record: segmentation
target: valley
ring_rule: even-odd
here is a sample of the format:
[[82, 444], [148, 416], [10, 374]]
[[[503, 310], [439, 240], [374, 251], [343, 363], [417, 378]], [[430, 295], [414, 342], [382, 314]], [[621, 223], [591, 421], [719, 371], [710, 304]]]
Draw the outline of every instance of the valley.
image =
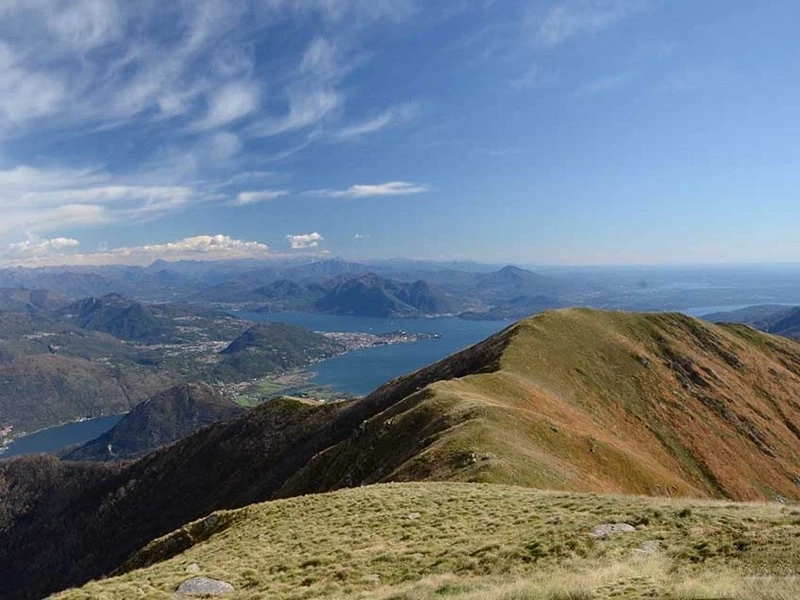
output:
[[[383, 331], [379, 333], [328, 331], [321, 336], [292, 325], [272, 324], [257, 325], [251, 321], [195, 305], [177, 304], [144, 304], [113, 294], [69, 304], [54, 304], [49, 310], [38, 309], [33, 314], [23, 305], [6, 302], [6, 312], [0, 312], [0, 418], [0, 447], [7, 447], [13, 440], [52, 427], [59, 427], [67, 423], [127, 412], [140, 402], [173, 384], [195, 380], [207, 380], [237, 391], [252, 387], [262, 378], [306, 368], [332, 357], [368, 348], [438, 339], [437, 332]], [[326, 386], [311, 386], [304, 383], [301, 392], [329, 399], [334, 396]], [[272, 397], [276, 394], [249, 396], [245, 401], [250, 404]], [[21, 292], [6, 294], [17, 302]], [[277, 386], [275, 392], [298, 387]], [[240, 342], [249, 334], [252, 338], [248, 344]], [[258, 327], [266, 328], [265, 333], [257, 334]]]
[[[796, 481], [798, 408], [792, 397], [800, 385], [800, 347], [794, 342], [735, 325], [716, 326], [676, 313], [648, 314], [573, 309], [544, 313], [510, 326], [482, 342], [409, 375], [390, 381], [362, 399], [322, 404], [284, 397], [259, 405], [234, 420], [217, 423], [131, 463], [88, 464], [33, 456], [0, 462], [0, 505], [5, 507], [3, 530], [7, 545], [0, 553], [0, 569], [22, 582], [38, 581], [42, 593], [110, 573], [148, 542], [214, 511], [234, 509], [265, 501], [391, 482], [464, 482], [508, 485], [575, 493], [642, 495], [792, 503], [800, 498]], [[156, 563], [192, 547], [195, 534], [179, 534], [166, 557], [154, 549]], [[64, 545], [43, 547], [34, 540], [51, 538], [57, 528]], [[746, 555], [734, 546], [721, 562], [728, 566]], [[42, 571], [37, 565], [69, 565], [72, 569]], [[271, 583], [253, 583], [252, 593], [263, 593]], [[613, 521], [629, 523], [634, 517], [614, 514]], [[168, 491], [160, 482], [171, 481]]]
[[[793, 341], [754, 329], [792, 336], [793, 308], [771, 305], [707, 317], [722, 325], [676, 313], [638, 313], [580, 308], [548, 310], [514, 323], [507, 316], [570, 302], [582, 285], [514, 268], [464, 275], [439, 272], [437, 287], [414, 285], [416, 273], [383, 278], [335, 261], [312, 266], [338, 283], [287, 280], [287, 271], [269, 271], [269, 295], [253, 274], [209, 288], [242, 299], [243, 289], [260, 289], [261, 299], [238, 302], [183, 300], [160, 301], [128, 298], [116, 292], [77, 300], [61, 295], [8, 290], [0, 295], [0, 375], [8, 384], [0, 394], [6, 443], [25, 432], [71, 421], [126, 413], [93, 438], [47, 454], [0, 459], [0, 529], [7, 543], [0, 551], [0, 572], [8, 574], [10, 598], [30, 598], [115, 574], [65, 598], [124, 597], [132, 587], [154, 597], [170, 593], [187, 575], [183, 561], [198, 565], [198, 573], [232, 582], [240, 598], [276, 594], [280, 597], [428, 597], [458, 581], [451, 594], [468, 598], [518, 589], [547, 594], [565, 560], [571, 572], [609, 572], [605, 579], [569, 579], [570, 585], [598, 599], [607, 598], [608, 577], [635, 595], [668, 593], [678, 572], [689, 590], [708, 578], [727, 577], [731, 589], [745, 585], [758, 566], [741, 537], [744, 529], [768, 543], [793, 522], [782, 507], [800, 500], [797, 484], [800, 370], [800, 348]], [[273, 568], [257, 562], [237, 570], [195, 552], [218, 540], [233, 552], [246, 552], [260, 526], [244, 517], [306, 495], [335, 505], [343, 488], [358, 488], [367, 506], [388, 489], [398, 498], [417, 497], [419, 515], [460, 489], [467, 499], [509, 508], [504, 518], [520, 524], [526, 517], [509, 509], [526, 494], [553, 525], [535, 532], [536, 542], [519, 540], [495, 524], [498, 548], [483, 556], [465, 529], [445, 547], [426, 550], [415, 540], [413, 569], [399, 555], [387, 554], [385, 569], [351, 555], [346, 572], [333, 575], [301, 546], [283, 555], [303, 566], [260, 577], [252, 575]], [[661, 519], [656, 530], [630, 512], [703, 514], [692, 531], [713, 531], [714, 540], [733, 538], [732, 546], [705, 547], [702, 537], [686, 537], [682, 518]], [[718, 525], [727, 505], [698, 504], [696, 499], [777, 503], [752, 516], [759, 525]], [[609, 520], [643, 534], [597, 540], [593, 497], [609, 511]], [[444, 315], [428, 296], [444, 289], [467, 310]], [[454, 497], [437, 510], [464, 525], [469, 508]], [[778, 590], [792, 588], [778, 567], [789, 559], [776, 553], [770, 573]], [[587, 518], [573, 523], [557, 516], [562, 503], [585, 508]], [[301, 307], [317, 284], [337, 303]], [[192, 520], [209, 518], [226, 526], [198, 533]], [[645, 577], [634, 575], [642, 546], [648, 562]], [[63, 545], [45, 548], [35, 540], [52, 538], [57, 530]], [[644, 495], [657, 499], [633, 506], [631, 498]], [[224, 540], [229, 527], [243, 546]], [[503, 574], [514, 575], [512, 588], [499, 580]], [[363, 551], [381, 554], [370, 541]], [[390, 528], [385, 536], [405, 536]]]

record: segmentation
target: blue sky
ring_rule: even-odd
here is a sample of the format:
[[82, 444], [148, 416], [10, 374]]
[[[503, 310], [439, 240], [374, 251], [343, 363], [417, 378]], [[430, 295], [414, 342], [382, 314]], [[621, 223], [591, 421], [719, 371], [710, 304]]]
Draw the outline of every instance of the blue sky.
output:
[[800, 54], [796, 40], [800, 6], [794, 1], [564, 0], [188, 0], [175, 2], [92, 0], [3, 0], [0, 13], [0, 262], [7, 264], [147, 263], [155, 259], [269, 257], [314, 253], [360, 259], [404, 257], [540, 264], [631, 264], [800, 261], [798, 190], [800, 186]]

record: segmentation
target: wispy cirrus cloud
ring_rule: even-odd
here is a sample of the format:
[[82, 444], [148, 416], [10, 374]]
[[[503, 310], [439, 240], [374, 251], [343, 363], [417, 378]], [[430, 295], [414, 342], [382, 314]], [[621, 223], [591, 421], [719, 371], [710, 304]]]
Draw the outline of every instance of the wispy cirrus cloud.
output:
[[659, 5], [662, 0], [558, 0], [544, 6], [539, 2], [531, 3], [526, 20], [526, 25], [530, 38], [534, 45], [547, 48], [556, 46], [579, 36], [598, 33], [637, 13], [651, 9]]
[[308, 195], [314, 195], [335, 198], [347, 198], [354, 199], [358, 198], [379, 197], [402, 196], [419, 194], [427, 192], [430, 188], [426, 185], [413, 183], [404, 181], [394, 181], [390, 182], [377, 184], [355, 184], [344, 190], [314, 190], [305, 193]]
[[207, 113], [190, 127], [197, 130], [220, 128], [246, 117], [258, 109], [260, 101], [260, 91], [259, 86], [252, 82], [244, 81], [235, 81], [224, 85], [209, 96]]
[[414, 120], [419, 117], [421, 113], [421, 109], [419, 103], [408, 103], [391, 107], [380, 114], [362, 121], [345, 126], [336, 131], [333, 135], [334, 139], [340, 141], [348, 140], [370, 134], [401, 124], [407, 123]]
[[[413, 18], [421, 7], [416, 0], [206, 0], [173, 3], [82, 0], [6, 0], [0, 4], [0, 211], [0, 237], [18, 242], [23, 235], [70, 234], [70, 229], [154, 219], [199, 202], [245, 205], [285, 196], [286, 190], [269, 190], [233, 173], [263, 171], [264, 161], [286, 161], [315, 143], [358, 139], [412, 121], [419, 112], [415, 103], [388, 105], [351, 101], [359, 89], [348, 79], [356, 67], [372, 59], [361, 42], [380, 28], [392, 27]], [[281, 33], [281, 53], [266, 52], [259, 47]], [[101, 147], [115, 148], [104, 165], [95, 157], [107, 158]], [[50, 151], [54, 138], [59, 140], [59, 152]]]
[[[30, 0], [6, 0], [0, 8], [0, 129], [17, 133], [36, 122], [60, 129], [84, 128], [88, 124], [106, 128], [125, 127], [133, 119], [147, 121], [174, 120], [198, 133], [231, 124], [250, 125], [253, 135], [269, 136], [311, 127], [347, 102], [347, 95], [340, 87], [345, 76], [365, 58], [357, 43], [362, 32], [382, 24], [400, 23], [414, 16], [418, 6], [412, 0], [306, 0], [201, 0], [177, 3], [138, 3], [119, 0], [76, 0], [66, 1]], [[271, 30], [285, 30], [300, 23], [316, 22], [321, 32], [302, 47], [293, 65], [283, 62], [271, 68], [255, 50], [255, 42]], [[271, 104], [262, 103], [264, 74], [269, 75]], [[282, 99], [287, 109], [277, 109]]]
[[147, 185], [116, 181], [106, 172], [96, 169], [43, 169], [26, 166], [18, 166], [12, 169], [0, 170], [0, 209], [4, 217], [0, 220], [0, 235], [14, 232], [41, 233], [60, 230], [72, 226], [89, 226], [115, 222], [147, 220], [184, 206], [193, 196], [195, 191], [185, 186]]
[[353, 57], [349, 56], [344, 43], [325, 37], [319, 37], [312, 41], [300, 59], [293, 77], [286, 90], [287, 110], [283, 116], [268, 115], [253, 123], [248, 130], [249, 135], [267, 137], [303, 129], [320, 122], [339, 108], [343, 102], [342, 94], [337, 89], [337, 85], [352, 66]]

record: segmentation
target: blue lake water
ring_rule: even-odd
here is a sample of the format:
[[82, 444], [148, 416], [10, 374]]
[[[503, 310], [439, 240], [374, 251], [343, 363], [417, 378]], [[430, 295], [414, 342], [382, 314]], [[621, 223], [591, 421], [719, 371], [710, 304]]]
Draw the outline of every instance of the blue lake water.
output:
[[391, 319], [295, 313], [260, 314], [256, 313], [238, 313], [241, 317], [261, 322], [276, 321], [300, 326], [316, 331], [351, 331], [377, 334], [400, 330], [412, 333], [439, 333], [442, 337], [438, 339], [427, 339], [412, 343], [381, 346], [359, 350], [313, 365], [313, 371], [317, 374], [313, 380], [316, 384], [328, 386], [337, 391], [360, 395], [368, 393], [389, 380], [428, 365], [482, 340], [509, 325], [509, 321], [471, 321], [451, 317], [408, 319]]
[[[751, 303], [749, 304], [727, 305], [695, 307], [684, 309], [680, 311], [690, 316], [697, 317], [703, 317], [712, 314], [722, 312], [731, 312], [758, 305]], [[767, 304], [777, 306], [800, 306], [800, 303], [765, 302], [760, 304]]]
[[109, 416], [91, 419], [50, 428], [22, 437], [12, 442], [5, 452], [0, 453], [0, 459], [26, 454], [55, 451], [70, 445], [77, 444], [91, 440], [103, 434], [121, 420], [124, 415]]
[[[316, 331], [383, 333], [400, 330], [416, 333], [440, 333], [441, 339], [428, 339], [413, 343], [382, 346], [355, 351], [314, 365], [315, 376], [313, 383], [328, 386], [339, 392], [364, 395], [390, 380], [428, 365], [482, 340], [509, 325], [510, 321], [471, 321], [452, 317], [409, 319], [391, 319], [299, 313], [278, 313], [274, 314], [238, 313], [241, 317], [260, 322], [277, 321], [296, 325]], [[50, 428], [15, 440], [4, 453], [0, 453], [0, 459], [18, 455], [39, 452], [50, 452], [95, 438], [115, 425], [122, 416], [109, 416]], [[681, 311], [692, 316], [702, 316], [714, 312], [735, 310], [749, 305], [726, 305], [687, 308]]]
[[730, 312], [753, 306], [752, 304], [747, 304], [741, 305], [728, 305], [710, 306], [696, 307], [684, 309], [678, 312], [683, 312], [683, 313], [693, 317], [703, 317], [712, 314], [722, 312]]

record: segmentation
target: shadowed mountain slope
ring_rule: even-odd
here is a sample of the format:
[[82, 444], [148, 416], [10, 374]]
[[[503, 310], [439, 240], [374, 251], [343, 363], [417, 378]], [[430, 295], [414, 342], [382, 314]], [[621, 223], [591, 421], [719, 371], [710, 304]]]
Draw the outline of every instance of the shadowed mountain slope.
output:
[[0, 311], [17, 312], [27, 313], [33, 315], [49, 315], [66, 303], [63, 298], [46, 290], [41, 289], [13, 288], [0, 288]]
[[717, 323], [738, 323], [750, 325], [762, 331], [796, 339], [800, 339], [800, 307], [780, 305], [756, 305], [742, 309], [728, 312], [715, 313], [702, 317], [706, 320]]
[[344, 276], [330, 285], [329, 291], [315, 303], [315, 308], [322, 312], [337, 314], [379, 317], [425, 314], [439, 314], [452, 311], [452, 305], [446, 296], [434, 286], [424, 281], [416, 281], [412, 283], [405, 283], [382, 278], [372, 273], [368, 273], [355, 277]]
[[322, 335], [297, 326], [280, 323], [263, 323], [251, 327], [230, 343], [220, 354], [221, 360], [212, 371], [215, 378], [236, 379], [261, 377], [270, 373], [308, 366], [318, 360], [331, 357], [343, 352], [344, 348], [338, 343]]
[[[560, 490], [751, 499], [800, 498], [797, 467], [800, 463], [800, 346], [789, 340], [762, 334], [743, 326], [715, 326], [678, 314], [633, 314], [568, 309], [539, 315], [510, 327], [479, 344], [413, 374], [389, 382], [362, 400], [316, 406], [287, 399], [267, 403], [228, 424], [217, 424], [78, 489], [65, 490], [42, 483], [34, 500], [20, 507], [13, 500], [27, 485], [27, 471], [41, 469], [42, 457], [0, 463], [0, 506], [11, 503], [0, 549], [0, 572], [9, 573], [9, 597], [31, 597], [110, 572], [147, 541], [217, 509], [238, 507], [264, 500], [388, 481], [440, 480], [503, 483]], [[56, 536], [63, 541], [57, 545], [40, 543]]]
[[79, 327], [85, 329], [105, 332], [119, 339], [144, 342], [151, 342], [168, 341], [171, 332], [150, 308], [140, 303], [128, 300], [117, 294], [109, 294], [99, 298], [94, 297], [83, 299], [64, 308], [59, 314], [70, 318], [73, 323]]
[[98, 438], [68, 452], [63, 458], [71, 461], [90, 460], [117, 460], [134, 458], [183, 438], [213, 423], [234, 418], [245, 412], [243, 408], [211, 386], [198, 382], [182, 385], [166, 390], [138, 405], [116, 425]]

